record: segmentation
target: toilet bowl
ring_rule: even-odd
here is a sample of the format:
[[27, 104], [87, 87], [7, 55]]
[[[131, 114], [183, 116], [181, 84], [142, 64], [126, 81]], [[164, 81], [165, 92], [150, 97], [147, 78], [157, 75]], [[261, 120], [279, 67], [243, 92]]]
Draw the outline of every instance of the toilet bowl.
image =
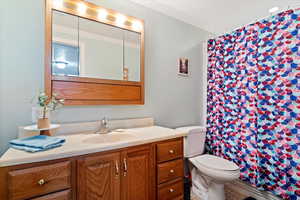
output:
[[189, 158], [189, 159], [194, 166], [206, 176], [207, 176], [219, 183], [224, 183], [230, 181], [232, 181], [238, 178], [240, 174], [240, 170], [238, 166], [234, 163], [225, 159], [216, 156], [205, 154], [206, 155], [202, 155], [195, 157]]
[[[191, 158], [188, 160], [193, 164], [194, 168], [192, 168], [192, 178], [197, 178], [198, 180], [193, 180], [193, 192], [197, 195], [204, 200], [225, 200], [224, 187], [224, 183], [232, 181], [239, 178], [240, 170], [238, 166], [232, 162], [229, 161], [216, 156], [206, 154]], [[198, 191], [202, 189], [202, 194]], [[201, 184], [201, 186], [198, 185]]]
[[178, 128], [179, 131], [188, 133], [184, 140], [184, 155], [186, 159], [190, 162], [190, 169], [192, 177], [192, 191], [196, 196], [202, 200], [225, 200], [224, 189], [224, 183], [232, 181], [239, 178], [240, 174], [240, 170], [238, 166], [234, 163], [225, 159], [213, 155], [205, 154], [204, 155], [206, 130], [205, 127], [200, 127], [195, 126], [191, 127], [186, 127]]

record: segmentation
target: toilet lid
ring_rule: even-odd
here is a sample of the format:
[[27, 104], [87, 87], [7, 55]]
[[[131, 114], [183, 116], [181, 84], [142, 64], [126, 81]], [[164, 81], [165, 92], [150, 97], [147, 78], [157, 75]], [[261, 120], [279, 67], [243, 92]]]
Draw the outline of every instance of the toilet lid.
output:
[[202, 165], [205, 167], [218, 170], [229, 171], [234, 171], [239, 169], [239, 168], [235, 163], [219, 157], [211, 155], [205, 154], [207, 155], [196, 156], [198, 157], [193, 158], [193, 160]]

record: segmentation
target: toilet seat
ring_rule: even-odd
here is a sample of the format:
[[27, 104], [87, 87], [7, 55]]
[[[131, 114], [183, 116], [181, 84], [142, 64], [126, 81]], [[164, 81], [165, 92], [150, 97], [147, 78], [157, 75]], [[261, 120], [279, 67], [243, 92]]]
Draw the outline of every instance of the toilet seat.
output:
[[221, 183], [234, 180], [240, 177], [240, 172], [239, 168], [236, 164], [232, 162], [216, 156], [205, 154], [207, 155], [202, 155], [195, 157], [189, 159], [194, 166], [204, 175], [211, 178], [212, 179], [219, 183]]
[[204, 167], [220, 171], [234, 171], [239, 170], [239, 167], [234, 163], [225, 159], [212, 155], [206, 154], [205, 155], [201, 155], [196, 157], [194, 157], [194, 160]]

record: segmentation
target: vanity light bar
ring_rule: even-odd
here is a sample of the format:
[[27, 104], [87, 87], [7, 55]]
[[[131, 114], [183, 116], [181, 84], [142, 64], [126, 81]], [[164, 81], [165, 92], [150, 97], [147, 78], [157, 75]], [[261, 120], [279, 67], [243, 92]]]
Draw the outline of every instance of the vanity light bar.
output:
[[[57, 10], [84, 17], [88, 17], [88, 18], [92, 17], [96, 20], [104, 23], [108, 23], [119, 27], [139, 32], [143, 31], [143, 23], [139, 20], [133, 17], [128, 17], [120, 13], [107, 9], [104, 8], [83, 0], [52, 0], [52, 7]], [[93, 11], [94, 14], [90, 14], [92, 13], [87, 11]]]

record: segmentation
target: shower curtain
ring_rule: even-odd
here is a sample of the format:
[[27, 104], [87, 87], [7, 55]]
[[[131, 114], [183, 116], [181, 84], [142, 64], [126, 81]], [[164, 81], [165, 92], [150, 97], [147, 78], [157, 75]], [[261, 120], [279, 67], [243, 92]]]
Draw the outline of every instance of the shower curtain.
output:
[[259, 189], [270, 191], [284, 199], [300, 200], [300, 48], [300, 9], [286, 11], [274, 16], [239, 29], [231, 33], [208, 41], [208, 63], [207, 132], [207, 143], [214, 154], [233, 161], [241, 167], [241, 179], [250, 183]]

